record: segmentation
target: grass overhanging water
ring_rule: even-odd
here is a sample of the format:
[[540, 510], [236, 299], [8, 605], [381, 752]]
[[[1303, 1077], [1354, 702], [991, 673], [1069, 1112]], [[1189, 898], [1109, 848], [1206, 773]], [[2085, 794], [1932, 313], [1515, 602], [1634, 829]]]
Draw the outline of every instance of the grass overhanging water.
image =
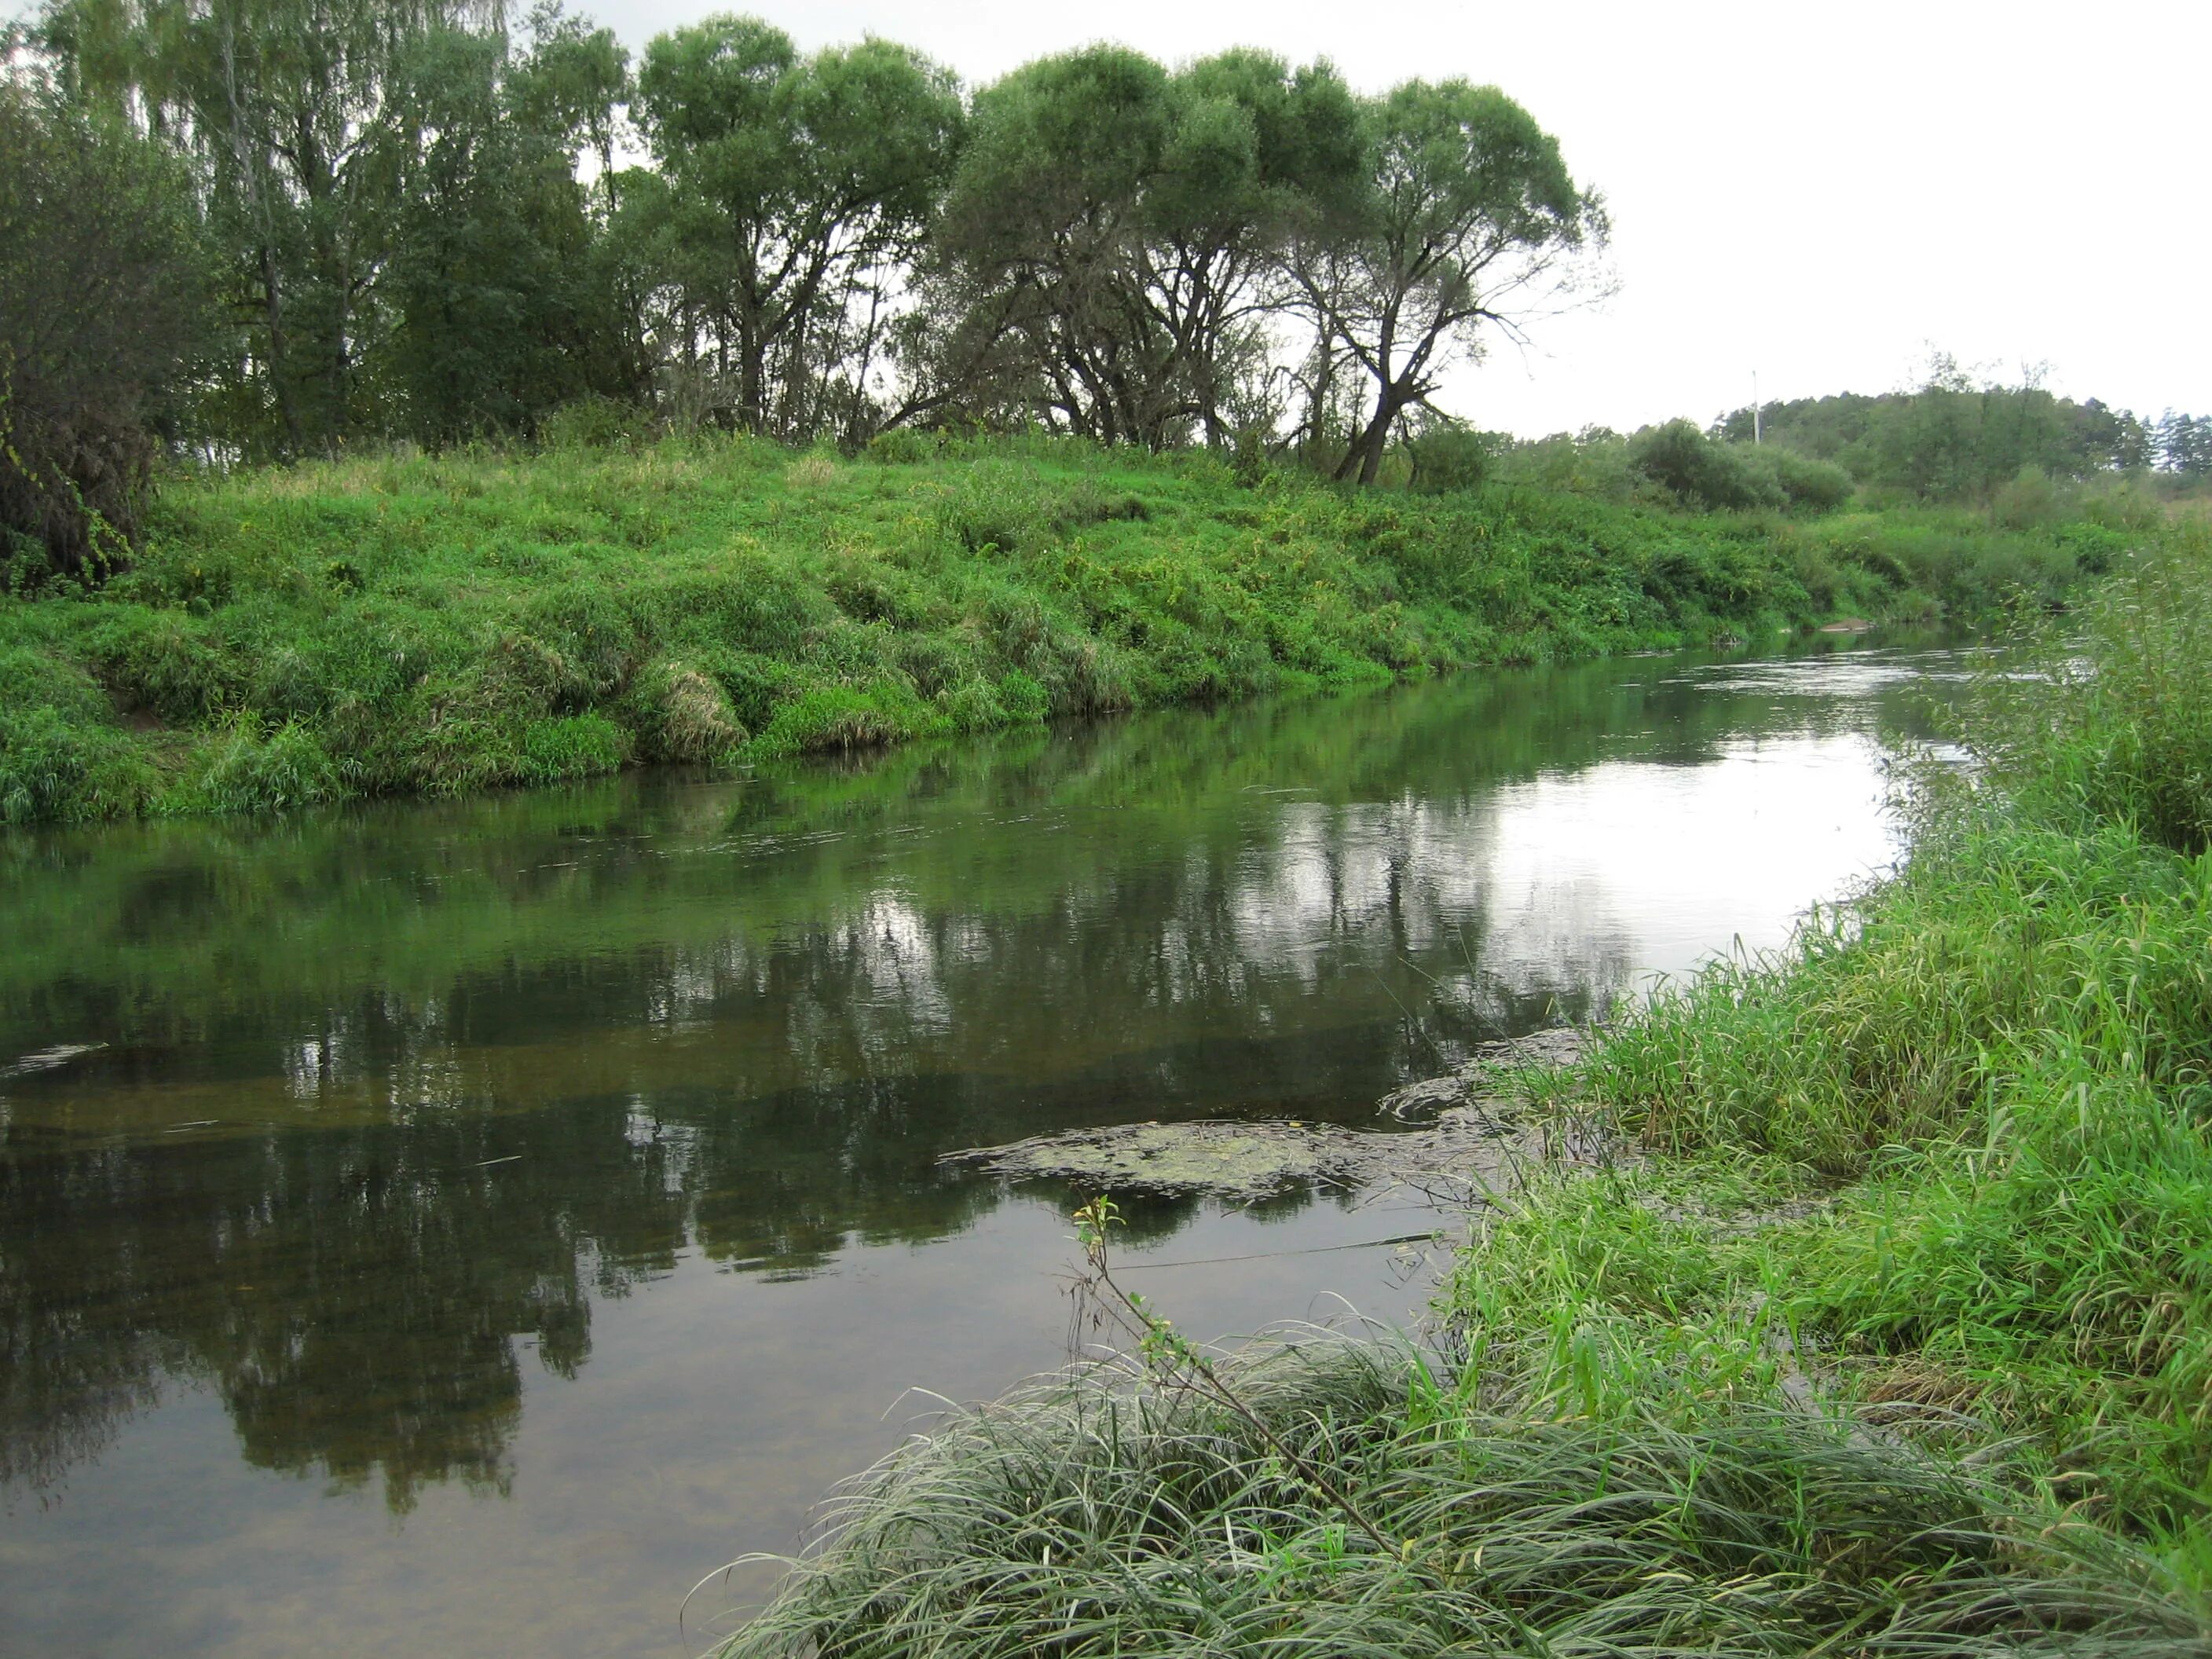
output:
[[766, 1610], [726, 1644], [724, 1656], [936, 1653], [2177, 1654], [2212, 1652], [2212, 682], [2203, 648], [2212, 613], [2212, 536], [2181, 525], [2124, 566], [2085, 609], [1994, 663], [1963, 721], [1967, 765], [1921, 765], [1909, 791], [1912, 852], [1895, 878], [1814, 917], [1772, 958], [1723, 961], [1660, 993], [1577, 1067], [1530, 1078], [1531, 1109], [1602, 1127], [1619, 1154], [1605, 1168], [1553, 1170], [1479, 1218], [1445, 1294], [1449, 1363], [1403, 1345], [1312, 1335], [1256, 1345], [1231, 1370], [1243, 1400], [1403, 1546], [1382, 1552], [1239, 1416], [1155, 1364], [1080, 1370], [949, 1420], [853, 1484]]
[[1454, 667], [1771, 637], [1844, 613], [1917, 622], [1974, 618], [2021, 588], [2051, 602], [2145, 532], [2124, 495], [2065, 521], [2009, 526], [1965, 508], [1893, 509], [1795, 520], [1775, 511], [1698, 514], [1507, 483], [1438, 495], [1346, 491], [1289, 472], [1245, 481], [1210, 455], [1145, 456], [1073, 441], [1017, 438], [884, 445], [854, 460], [738, 437], [613, 447], [348, 459], [177, 483], [163, 497], [137, 564], [96, 592], [0, 596], [0, 823], [288, 808], [357, 795], [441, 793], [583, 777], [647, 761], [726, 765], [1150, 707], [1411, 678]]

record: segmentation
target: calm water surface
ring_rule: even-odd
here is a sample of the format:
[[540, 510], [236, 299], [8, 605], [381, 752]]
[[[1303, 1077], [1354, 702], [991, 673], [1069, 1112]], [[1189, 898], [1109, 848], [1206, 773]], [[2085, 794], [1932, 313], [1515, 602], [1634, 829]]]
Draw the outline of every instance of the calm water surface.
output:
[[[820, 1489], [890, 1446], [925, 1405], [904, 1389], [984, 1396], [1065, 1353], [1066, 1194], [940, 1170], [943, 1152], [1067, 1127], [1154, 1118], [1285, 1115], [1372, 1126], [1376, 1098], [1494, 1036], [1600, 1013], [1716, 950], [1780, 943], [1794, 915], [1886, 861], [1880, 746], [1959, 665], [1944, 653], [1844, 648], [1777, 661], [1654, 659], [1462, 678], [1389, 694], [1130, 720], [1067, 733], [704, 782], [661, 776], [450, 805], [380, 806], [279, 825], [191, 823], [0, 838], [0, 1651], [13, 1655], [659, 1655], [695, 1653], [763, 1578], [710, 1589], [677, 1624], [684, 1590], [740, 1551], [789, 1547]], [[1292, 1195], [1243, 1214], [1200, 1202], [1139, 1206], [1129, 1262], [1186, 1328], [1225, 1334], [1343, 1308], [1406, 1322], [1431, 1292], [1431, 1264], [1379, 1241], [1445, 1224], [1402, 1194]]]

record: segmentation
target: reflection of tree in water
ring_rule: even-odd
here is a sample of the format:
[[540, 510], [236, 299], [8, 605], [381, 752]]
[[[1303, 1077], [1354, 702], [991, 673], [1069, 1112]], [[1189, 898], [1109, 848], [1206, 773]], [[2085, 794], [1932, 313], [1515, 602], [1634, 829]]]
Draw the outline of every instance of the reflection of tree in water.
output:
[[548, 1369], [570, 1373], [589, 1353], [589, 1295], [613, 1293], [671, 1260], [682, 1240], [682, 1200], [666, 1188], [652, 1149], [630, 1147], [621, 1136], [561, 1133], [563, 1114], [495, 1121], [477, 1117], [353, 1132], [292, 1131], [93, 1154], [52, 1152], [11, 1158], [4, 1273], [9, 1388], [8, 1476], [19, 1482], [51, 1483], [86, 1442], [83, 1400], [148, 1395], [163, 1370], [211, 1382], [230, 1409], [248, 1461], [273, 1469], [318, 1469], [343, 1486], [381, 1472], [389, 1502], [404, 1510], [420, 1482], [454, 1477], [498, 1487], [520, 1400], [516, 1335], [531, 1334]]
[[[59, 1033], [114, 1045], [63, 1073], [14, 1080], [0, 1132], [0, 1480], [50, 1487], [173, 1376], [218, 1391], [254, 1464], [382, 1486], [399, 1510], [429, 1481], [504, 1486], [527, 1359], [566, 1375], [588, 1358], [592, 1297], [619, 1294], [694, 1248], [738, 1270], [787, 1279], [822, 1272], [850, 1242], [941, 1238], [999, 1201], [989, 1184], [940, 1172], [939, 1152], [1070, 1127], [1243, 1112], [1372, 1121], [1371, 1102], [1491, 1036], [1601, 1011], [1626, 986], [1624, 939], [1565, 927], [1537, 954], [1501, 964], [1486, 876], [1498, 782], [1626, 752], [1688, 764], [1746, 726], [1730, 699], [1628, 683], [1632, 665], [1609, 665], [1373, 698], [1127, 723], [988, 756], [938, 750], [653, 799], [633, 787], [301, 822], [271, 831], [176, 825], [15, 843], [0, 866], [0, 925], [22, 917], [0, 984], [0, 1055]], [[215, 1090], [268, 1129], [160, 1133], [164, 1090]], [[1133, 1229], [1158, 1237], [1186, 1224], [1193, 1204], [1131, 1204]], [[1084, 834], [1050, 833], [1068, 813], [1089, 813]], [[102, 1113], [140, 1111], [110, 1136]]]

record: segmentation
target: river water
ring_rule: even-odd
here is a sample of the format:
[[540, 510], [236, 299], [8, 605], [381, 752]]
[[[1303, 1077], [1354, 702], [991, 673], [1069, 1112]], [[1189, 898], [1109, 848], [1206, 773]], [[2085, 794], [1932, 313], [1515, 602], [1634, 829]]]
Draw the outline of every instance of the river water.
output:
[[[890, 1446], [931, 1401], [988, 1395], [1066, 1353], [1067, 1194], [940, 1169], [944, 1152], [1081, 1125], [1276, 1115], [1375, 1127], [1374, 1101], [1492, 1037], [1602, 1014], [1713, 951], [1777, 945], [1802, 908], [1867, 877], [1893, 855], [1881, 757], [1960, 667], [1952, 655], [1838, 643], [1787, 659], [1656, 658], [1468, 677], [1384, 693], [1136, 718], [1076, 730], [703, 781], [663, 774], [457, 804], [378, 805], [276, 823], [189, 823], [0, 837], [0, 1653], [49, 1656], [696, 1654], [769, 1578], [757, 1570], [684, 1594], [740, 1552], [789, 1548], [823, 1487]], [[1136, 1203], [1124, 1261], [1184, 1329], [1228, 1336], [1283, 1317], [1418, 1317], [1439, 1254], [1386, 1242], [1453, 1224], [1407, 1194], [1294, 1194], [1243, 1212], [1206, 1201]]]

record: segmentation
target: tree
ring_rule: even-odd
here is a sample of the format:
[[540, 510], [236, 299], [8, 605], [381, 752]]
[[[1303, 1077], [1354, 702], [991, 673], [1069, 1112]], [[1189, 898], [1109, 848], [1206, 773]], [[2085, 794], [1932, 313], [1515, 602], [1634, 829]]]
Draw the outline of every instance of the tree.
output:
[[[578, 180], [574, 149], [611, 128], [611, 101], [620, 88], [622, 56], [609, 37], [554, 32], [517, 62], [501, 37], [441, 29], [419, 41], [402, 65], [400, 98], [410, 142], [400, 148], [399, 202], [386, 283], [394, 314], [387, 344], [396, 389], [405, 401], [394, 422], [433, 443], [496, 430], [529, 431], [551, 407], [590, 391], [633, 391], [612, 340], [623, 331], [618, 310], [593, 258], [595, 235], [586, 188]], [[559, 31], [557, 14], [540, 13], [540, 22]]]
[[362, 371], [382, 343], [388, 316], [376, 293], [396, 233], [409, 133], [402, 91], [403, 66], [427, 36], [442, 30], [485, 29], [497, 11], [497, 0], [57, 0], [42, 32], [82, 95], [141, 116], [150, 132], [191, 155], [204, 180], [210, 225], [228, 262], [228, 298], [247, 330], [244, 349], [230, 366], [228, 435], [246, 452], [293, 455], [335, 447], [386, 424]]
[[1313, 323], [1316, 340], [1315, 386], [1328, 387], [1341, 353], [1370, 384], [1372, 409], [1343, 458], [1337, 476], [1374, 482], [1392, 428], [1407, 409], [1425, 402], [1455, 356], [1480, 356], [1486, 327], [1518, 337], [1530, 313], [1565, 298], [1578, 271], [1577, 257], [1602, 246], [1608, 228], [1600, 198], [1573, 183], [1554, 139], [1497, 88], [1410, 81], [1367, 107], [1369, 162], [1363, 186], [1346, 198], [1315, 200], [1294, 245], [1288, 270], [1295, 298]]
[[861, 397], [901, 277], [951, 166], [963, 118], [954, 79], [911, 50], [878, 40], [801, 58], [785, 33], [756, 19], [720, 15], [652, 41], [638, 77], [637, 113], [660, 171], [659, 184], [643, 191], [630, 222], [656, 241], [672, 297], [664, 330], [685, 367], [708, 357], [715, 374], [734, 380], [733, 416], [747, 430], [800, 436], [817, 428], [828, 404]]
[[1036, 61], [978, 94], [974, 131], [936, 228], [933, 298], [979, 359], [990, 346], [1005, 348], [994, 362], [1017, 407], [1106, 442], [1134, 442], [1156, 449], [1197, 435], [1225, 443], [1239, 380], [1266, 368], [1267, 273], [1283, 246], [1298, 198], [1342, 187], [1361, 160], [1354, 99], [1325, 64], [1291, 72], [1279, 58], [1243, 50], [1199, 61], [1174, 74], [1127, 48], [1100, 46]]
[[91, 114], [30, 83], [0, 79], [0, 564], [23, 552], [69, 573], [94, 577], [117, 561], [136, 534], [155, 448], [147, 424], [168, 414], [207, 339], [206, 270], [189, 180], [172, 159], [125, 124]]

